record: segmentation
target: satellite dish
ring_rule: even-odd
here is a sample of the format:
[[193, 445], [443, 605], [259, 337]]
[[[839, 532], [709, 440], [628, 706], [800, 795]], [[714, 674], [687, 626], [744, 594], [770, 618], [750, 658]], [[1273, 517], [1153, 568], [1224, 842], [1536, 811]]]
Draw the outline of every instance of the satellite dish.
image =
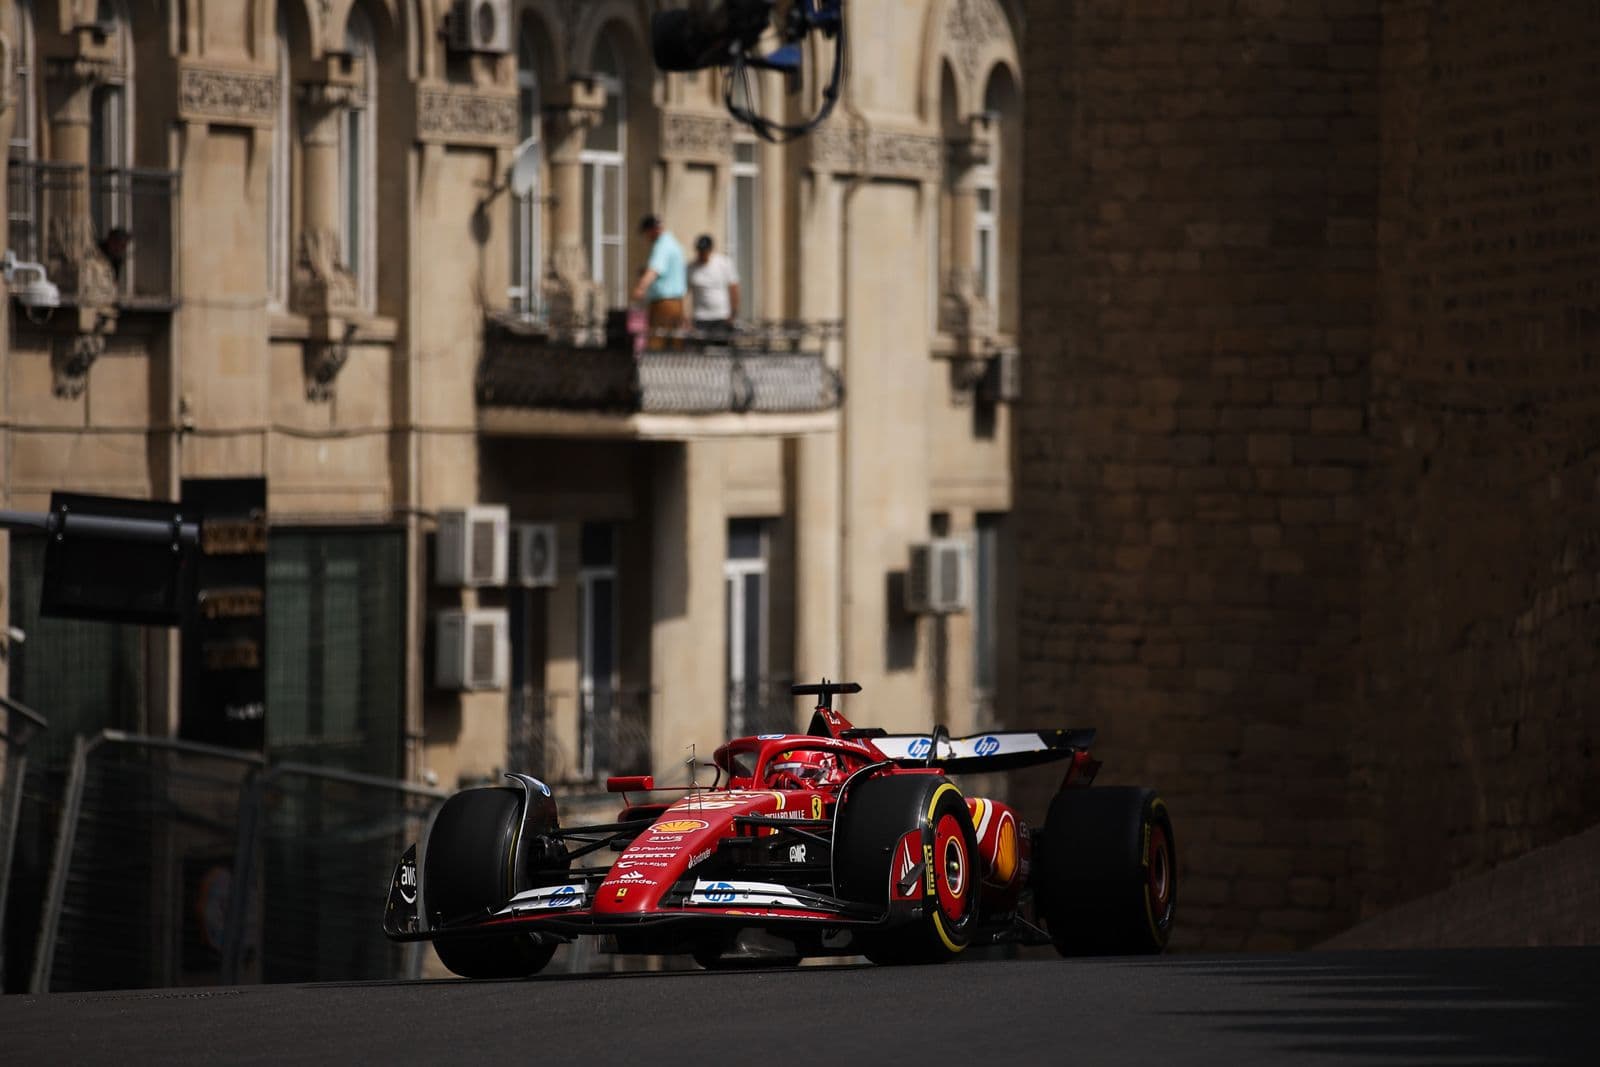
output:
[[540, 163], [539, 145], [536, 139], [530, 138], [519, 146], [510, 174], [510, 188], [513, 195], [519, 198], [528, 197], [537, 189]]

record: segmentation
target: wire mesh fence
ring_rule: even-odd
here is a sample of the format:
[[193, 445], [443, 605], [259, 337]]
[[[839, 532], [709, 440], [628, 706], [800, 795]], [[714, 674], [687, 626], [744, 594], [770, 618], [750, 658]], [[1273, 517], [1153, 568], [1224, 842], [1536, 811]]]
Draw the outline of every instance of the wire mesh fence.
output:
[[65, 794], [30, 985], [34, 992], [255, 982], [406, 977], [419, 973], [420, 955], [386, 941], [378, 923], [393, 864], [446, 794], [403, 782], [288, 762], [270, 766], [256, 754], [107, 731], [78, 742]]

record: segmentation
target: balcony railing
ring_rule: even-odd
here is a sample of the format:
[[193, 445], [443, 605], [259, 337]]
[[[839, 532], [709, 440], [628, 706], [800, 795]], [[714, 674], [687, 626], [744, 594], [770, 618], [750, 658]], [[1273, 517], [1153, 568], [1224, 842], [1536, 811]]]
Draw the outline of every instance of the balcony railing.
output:
[[171, 171], [124, 168], [90, 168], [76, 164], [41, 161], [12, 161], [9, 166], [8, 246], [20, 260], [43, 263], [66, 304], [106, 301], [128, 308], [169, 309], [177, 304], [178, 197], [179, 173]]
[[842, 381], [826, 359], [825, 345], [839, 335], [837, 322], [766, 322], [741, 325], [728, 332], [674, 331], [646, 337], [632, 336], [612, 322], [609, 330], [572, 328], [556, 330], [537, 323], [492, 321], [487, 330], [477, 385], [480, 405], [629, 414], [705, 414], [728, 413], [783, 414], [826, 412], [839, 407]]
[[572, 785], [595, 784], [611, 774], [650, 774], [650, 690], [640, 687], [598, 687], [578, 693], [577, 760], [569, 760], [569, 749], [558, 737], [553, 722], [562, 707], [571, 708], [573, 695], [526, 687], [514, 688], [510, 691], [507, 769], [530, 774], [548, 781]]
[[803, 728], [798, 717], [801, 709], [799, 700], [791, 693], [792, 678], [758, 678], [728, 682], [727, 734], [730, 738], [772, 733], [793, 733]]

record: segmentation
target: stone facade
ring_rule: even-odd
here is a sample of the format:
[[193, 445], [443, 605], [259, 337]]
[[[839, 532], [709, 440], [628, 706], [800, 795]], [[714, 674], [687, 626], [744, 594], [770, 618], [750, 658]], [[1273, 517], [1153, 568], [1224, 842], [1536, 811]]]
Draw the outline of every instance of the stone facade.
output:
[[1597, 724], [1592, 629], [1595, 476], [1592, 390], [1594, 202], [1593, 138], [1595, 17], [1553, 4], [1515, 20], [1492, 4], [1363, 3], [1219, 5], [1033, 4], [1024, 62], [1059, 74], [1029, 81], [1024, 255], [1024, 395], [1018, 443], [1021, 584], [1021, 710], [1031, 721], [1070, 715], [1102, 730], [1107, 776], [1163, 787], [1176, 814], [1184, 874], [1180, 946], [1257, 949], [1309, 944], [1355, 920], [1595, 821], [1600, 803], [1587, 770]]
[[[1005, 83], [999, 139], [1020, 159], [1015, 16], [994, 0], [930, 0], [851, 10], [855, 77], [830, 125], [865, 150], [847, 165], [811, 158], [806, 142], [759, 146], [726, 115], [720, 74], [662, 77], [648, 59], [649, 3], [515, 0], [510, 52], [455, 52], [443, 30], [444, 0], [202, 0], [159, 19], [151, 5], [112, 4], [126, 32], [102, 33], [92, 3], [0, 4], [0, 32], [26, 75], [3, 115], [14, 135], [11, 189], [38, 189], [58, 162], [81, 174], [114, 147], [127, 165], [175, 176], [172, 256], [160, 257], [133, 212], [140, 280], [161, 264], [173, 273], [162, 303], [109, 294], [92, 314], [70, 301], [44, 324], [13, 313], [0, 355], [4, 507], [42, 508], [54, 488], [173, 499], [190, 476], [266, 476], [273, 533], [309, 543], [397, 535], [404, 545], [392, 611], [403, 618], [403, 643], [371, 661], [398, 661], [400, 705], [361, 711], [363, 728], [388, 730], [397, 773], [450, 786], [493, 778], [508, 762], [519, 692], [441, 690], [430, 660], [440, 610], [510, 609], [519, 648], [512, 674], [549, 713], [541, 750], [549, 777], [587, 789], [584, 632], [600, 572], [611, 566], [616, 657], [607, 684], [647, 710], [646, 758], [664, 781], [681, 775], [687, 751], [706, 757], [727, 729], [729, 523], [758, 522], [765, 538], [765, 682], [824, 675], [861, 681], [885, 725], [913, 728], [938, 715], [958, 729], [989, 713], [1012, 681], [1005, 665], [977, 691], [972, 616], [910, 617], [898, 597], [911, 546], [939, 527], [964, 538], [1010, 512], [1010, 409], [950, 370], [953, 347], [934, 315], [946, 260], [970, 257], [972, 234], [948, 229], [947, 141], [985, 107], [985, 86]], [[600, 335], [620, 271], [626, 288], [647, 256], [637, 219], [658, 212], [687, 248], [700, 231], [731, 244], [736, 152], [755, 253], [743, 300], [758, 318], [827, 323], [826, 368], [847, 383], [842, 409], [799, 419], [759, 411], [664, 417], [487, 404], [477, 386], [488, 337], [546, 346], [562, 331]], [[506, 504], [514, 521], [555, 523], [560, 540], [553, 588], [441, 588], [431, 560], [439, 512], [481, 503]], [[145, 661], [146, 710], [116, 725], [170, 733], [177, 693], [171, 641], [154, 634]], [[111, 224], [87, 203], [18, 209], [75, 220], [55, 237], [92, 274]], [[1002, 171], [1001, 290], [1014, 306], [1018, 168]], [[1014, 309], [966, 341], [964, 360], [980, 367], [1014, 343]], [[602, 567], [581, 545], [605, 528], [615, 533], [612, 562]], [[589, 180], [620, 200], [619, 218], [597, 216]], [[602, 280], [600, 221], [617, 249]], [[785, 98], [776, 79], [764, 85], [769, 113]], [[113, 146], [108, 121], [127, 118], [126, 139]], [[68, 729], [106, 725], [88, 709]], [[620, 113], [621, 137], [596, 133]], [[579, 372], [588, 351], [560, 351]], [[799, 720], [785, 692], [777, 714]]]

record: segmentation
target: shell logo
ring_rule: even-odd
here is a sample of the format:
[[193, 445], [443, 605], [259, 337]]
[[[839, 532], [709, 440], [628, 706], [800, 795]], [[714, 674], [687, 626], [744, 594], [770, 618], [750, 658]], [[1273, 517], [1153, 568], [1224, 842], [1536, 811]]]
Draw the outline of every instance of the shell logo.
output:
[[709, 824], [702, 820], [690, 819], [679, 819], [656, 823], [651, 828], [651, 832], [666, 834], [685, 833], [708, 828]]
[[1009, 884], [1016, 871], [1018, 855], [1018, 847], [1015, 823], [1007, 812], [1002, 819], [998, 832], [993, 867], [994, 876], [1001, 882]]

